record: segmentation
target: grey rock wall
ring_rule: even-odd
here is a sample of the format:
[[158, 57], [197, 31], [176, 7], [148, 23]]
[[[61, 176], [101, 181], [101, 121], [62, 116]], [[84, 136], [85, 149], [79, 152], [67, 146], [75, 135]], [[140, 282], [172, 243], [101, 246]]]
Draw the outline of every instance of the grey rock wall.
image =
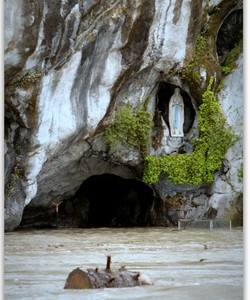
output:
[[[143, 169], [143, 158], [139, 152], [122, 148], [113, 153], [109, 152], [103, 134], [105, 126], [113, 119], [116, 110], [127, 102], [136, 107], [141, 99], [150, 96], [148, 110], [154, 117], [158, 101], [160, 87], [164, 82], [172, 86], [179, 86], [188, 99], [190, 108], [194, 113], [189, 115], [191, 127], [185, 135], [185, 144], [170, 138], [168, 126], [164, 120], [160, 119], [161, 133], [155, 127], [152, 132], [158, 139], [158, 148], [151, 147], [150, 153], [156, 155], [175, 153], [182, 146], [186, 152], [193, 151], [190, 142], [198, 134], [197, 109], [202, 91], [206, 88], [207, 80], [213, 69], [218, 79], [222, 75], [216, 72], [220, 62], [210, 63], [215, 66], [208, 70], [201, 68], [200, 73], [203, 82], [201, 86], [194, 88], [183, 81], [179, 74], [181, 69], [193, 58], [196, 38], [201, 29], [206, 1], [186, 0], [167, 1], [163, 0], [77, 1], [32, 0], [24, 1], [6, 0], [4, 5], [5, 31], [4, 29], [5, 86], [5, 230], [12, 230], [20, 224], [25, 207], [47, 209], [55, 198], [58, 201], [73, 198], [82, 182], [91, 176], [107, 173], [129, 178], [141, 180]], [[242, 183], [238, 180], [237, 173], [242, 163], [242, 134], [240, 140], [229, 150], [225, 159], [226, 173], [215, 175], [215, 183], [208, 194], [195, 192], [192, 197], [197, 202], [203, 201], [198, 213], [191, 213], [202, 219], [210, 207], [218, 210], [218, 216], [224, 217], [226, 208], [230, 207], [230, 201], [242, 192]], [[239, 59], [238, 68], [226, 80], [220, 96], [221, 106], [230, 126], [238, 133], [242, 132], [242, 126], [239, 122], [242, 117], [242, 60]], [[241, 1], [209, 1], [209, 7], [211, 11], [221, 4], [220, 20], [216, 29], [217, 31], [223, 19], [233, 10], [242, 8]], [[155, 192], [160, 195], [163, 201], [169, 195], [155, 185]], [[173, 195], [183, 188], [174, 187], [169, 194]]]

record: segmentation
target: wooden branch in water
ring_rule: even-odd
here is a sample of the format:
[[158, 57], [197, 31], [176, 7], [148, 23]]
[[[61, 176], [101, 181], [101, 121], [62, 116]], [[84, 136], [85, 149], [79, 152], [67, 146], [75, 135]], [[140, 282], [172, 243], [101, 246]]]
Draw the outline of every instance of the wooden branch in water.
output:
[[107, 256], [106, 270], [108, 272], [110, 272], [111, 260], [111, 256]]

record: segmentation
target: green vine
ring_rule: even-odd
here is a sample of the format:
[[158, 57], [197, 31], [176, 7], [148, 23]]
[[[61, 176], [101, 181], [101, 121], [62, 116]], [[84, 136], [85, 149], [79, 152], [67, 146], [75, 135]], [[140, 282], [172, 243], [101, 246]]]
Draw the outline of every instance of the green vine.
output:
[[150, 113], [146, 111], [147, 103], [148, 105], [149, 98], [147, 98], [144, 103], [138, 107], [134, 109], [130, 104], [127, 104], [117, 112], [116, 117], [110, 125], [106, 127], [105, 132], [105, 136], [107, 143], [111, 149], [115, 149], [120, 145], [130, 148], [139, 149], [144, 157], [147, 153], [149, 144], [150, 143], [151, 129], [153, 126], [152, 118]]
[[213, 78], [211, 78], [207, 89], [202, 96], [203, 102], [199, 108], [198, 117], [200, 133], [199, 139], [194, 142], [194, 153], [168, 155], [160, 157], [148, 156], [145, 159], [145, 166], [143, 179], [145, 182], [150, 184], [158, 181], [160, 174], [166, 174], [169, 180], [177, 184], [186, 184], [197, 185], [203, 183], [211, 183], [214, 179], [214, 173], [220, 169], [222, 165], [222, 161], [228, 148], [236, 142], [235, 135], [229, 130], [225, 128], [225, 119], [222, 113], [216, 96], [212, 89]]
[[232, 72], [237, 66], [236, 62], [239, 55], [240, 54], [243, 52], [243, 39], [242, 37], [232, 50], [228, 53], [224, 62], [222, 66], [221, 67], [221, 71], [226, 75]]
[[211, 53], [206, 49], [210, 49], [207, 38], [204, 34], [199, 34], [196, 40], [195, 49], [195, 53], [194, 57], [190, 63], [185, 66], [182, 70], [180, 75], [182, 79], [188, 82], [193, 81], [197, 84], [201, 83], [200, 69], [202, 66], [205, 70], [204, 62], [204, 58], [207, 58], [208, 61], [210, 56], [211, 59]]

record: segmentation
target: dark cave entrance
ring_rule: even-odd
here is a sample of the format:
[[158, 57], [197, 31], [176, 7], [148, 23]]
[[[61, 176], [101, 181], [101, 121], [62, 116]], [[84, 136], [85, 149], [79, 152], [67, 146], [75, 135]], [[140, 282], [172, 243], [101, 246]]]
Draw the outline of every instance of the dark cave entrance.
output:
[[237, 9], [239, 10], [235, 10], [228, 15], [223, 21], [219, 29], [216, 42], [218, 59], [221, 65], [224, 63], [227, 57], [227, 55], [240, 41], [243, 37], [243, 10], [241, 9]]
[[[166, 226], [163, 203], [161, 199], [155, 196], [154, 190], [146, 184], [136, 179], [126, 179], [113, 174], [106, 173], [101, 175], [93, 175], [86, 179], [81, 185], [74, 197], [60, 200], [56, 199], [52, 201], [48, 207], [33, 207], [31, 204], [25, 207], [22, 221], [18, 229], [27, 228], [82, 228], [105, 227], [133, 227], [156, 226]], [[60, 203], [58, 213], [56, 213], [54, 203]]]
[[188, 93], [183, 90], [178, 86], [165, 82], [161, 82], [159, 86], [159, 88], [157, 96], [157, 109], [161, 114], [165, 122], [169, 129], [169, 104], [171, 96], [175, 93], [174, 92], [175, 88], [180, 88], [180, 92], [184, 102], [184, 123], [183, 128], [184, 134], [187, 134], [192, 127], [193, 125], [196, 113], [190, 97]]
[[160, 201], [161, 200], [155, 197], [152, 188], [140, 181], [135, 179], [125, 179], [119, 176], [112, 174], [93, 175], [83, 182], [76, 194], [75, 198], [76, 212], [80, 213], [81, 221], [80, 227], [117, 227], [140, 226], [147, 226], [154, 225], [152, 213], [153, 208], [157, 205], [156, 200]]

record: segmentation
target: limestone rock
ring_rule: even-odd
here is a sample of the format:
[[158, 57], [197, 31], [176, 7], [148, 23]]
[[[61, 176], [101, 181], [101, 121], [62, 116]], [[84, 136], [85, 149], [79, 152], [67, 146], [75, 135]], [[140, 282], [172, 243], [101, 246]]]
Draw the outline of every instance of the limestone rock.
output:
[[[109, 148], [105, 139], [105, 129], [115, 118], [117, 111], [127, 103], [136, 108], [143, 103], [155, 122], [148, 151], [152, 155], [169, 155], [179, 152], [190, 153], [192, 140], [199, 136], [197, 113], [202, 93], [206, 88], [210, 75], [214, 75], [218, 84], [222, 77], [220, 64], [216, 52], [217, 33], [225, 19], [231, 12], [238, 11], [237, 18], [239, 25], [242, 17], [242, 0], [192, 1], [137, 0], [63, 1], [22, 1], [6, 0], [4, 7], [5, 29], [4, 28], [5, 89], [5, 231], [13, 230], [24, 220], [23, 225], [35, 223], [54, 227], [55, 221], [51, 206], [53, 201], [64, 201], [60, 212], [62, 226], [77, 225], [88, 219], [88, 201], [79, 204], [75, 196], [82, 183], [92, 176], [111, 174], [127, 179], [142, 180], [144, 158], [140, 151], [126, 148], [124, 145], [112, 152]], [[221, 90], [220, 102], [229, 125], [241, 136], [239, 142], [228, 151], [225, 161], [227, 165], [227, 181], [234, 192], [226, 194], [229, 200], [242, 191], [242, 184], [237, 176], [243, 162], [242, 145], [242, 56], [235, 71], [228, 75]], [[183, 77], [183, 71], [194, 58], [197, 37], [206, 26], [210, 29], [208, 38], [212, 57], [207, 66], [198, 66], [199, 84], [192, 84]], [[178, 140], [170, 138], [167, 106], [175, 88], [179, 88], [184, 100], [185, 108], [184, 137]], [[164, 219], [164, 203], [166, 194], [174, 195], [179, 191], [185, 190], [185, 186], [170, 186], [162, 182], [152, 188], [153, 203], [151, 212], [155, 221], [153, 225], [159, 225], [159, 218]], [[227, 53], [222, 49], [230, 42], [220, 37], [220, 56]], [[78, 219], [74, 216], [76, 202], [83, 210]], [[235, 33], [234, 16], [228, 28]], [[208, 199], [213, 196], [213, 191], [207, 190], [206, 195]], [[200, 187], [195, 187], [190, 193], [194, 195]], [[167, 185], [168, 192], [161, 189]], [[14, 170], [20, 170], [17, 177]]]

